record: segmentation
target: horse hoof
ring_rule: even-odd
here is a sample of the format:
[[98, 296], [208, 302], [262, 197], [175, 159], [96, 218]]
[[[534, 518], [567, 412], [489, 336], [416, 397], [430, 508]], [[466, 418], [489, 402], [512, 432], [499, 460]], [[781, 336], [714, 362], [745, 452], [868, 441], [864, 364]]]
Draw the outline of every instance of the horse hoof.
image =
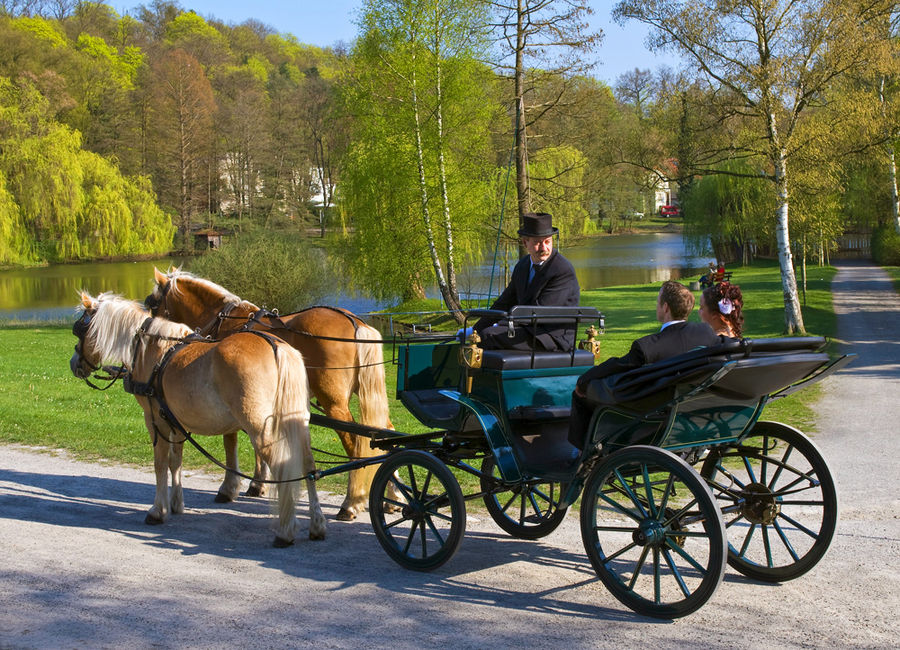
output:
[[228, 495], [220, 492], [214, 497], [214, 502], [219, 503], [229, 503], [234, 501], [234, 499]]
[[356, 513], [348, 509], [342, 507], [336, 516], [336, 520], [341, 521], [352, 521], [356, 519]]
[[244, 495], [248, 497], [260, 497], [262, 489], [258, 486], [251, 485], [246, 491]]
[[163, 519], [154, 515], [148, 513], [145, 518], [145, 524], [152, 525], [159, 525], [164, 523]]
[[315, 541], [320, 540], [324, 540], [326, 537], [325, 532], [317, 533], [310, 532], [309, 537], [309, 539]]
[[285, 548], [293, 545], [295, 541], [291, 540], [287, 540], [280, 537], [276, 536], [272, 545], [276, 548]]

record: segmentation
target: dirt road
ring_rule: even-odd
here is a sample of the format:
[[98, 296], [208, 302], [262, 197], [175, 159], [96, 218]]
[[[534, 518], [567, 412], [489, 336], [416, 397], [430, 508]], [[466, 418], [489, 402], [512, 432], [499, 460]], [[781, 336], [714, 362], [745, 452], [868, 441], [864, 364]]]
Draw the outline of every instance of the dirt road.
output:
[[823, 561], [808, 575], [781, 585], [758, 584], [731, 571], [710, 602], [695, 614], [671, 623], [644, 618], [622, 607], [597, 580], [582, 549], [577, 519], [571, 515], [553, 535], [535, 542], [510, 539], [487, 517], [470, 517], [461, 551], [436, 572], [419, 573], [402, 570], [380, 548], [366, 518], [350, 523], [335, 522], [338, 500], [333, 497], [325, 507], [330, 526], [326, 542], [300, 541], [290, 549], [272, 549], [268, 503], [247, 499], [224, 505], [212, 503], [219, 478], [197, 474], [185, 476], [187, 512], [156, 528], [142, 523], [153, 494], [151, 471], [75, 462], [61, 455], [0, 446], [0, 647], [5, 648], [254, 648], [309, 647], [476, 648], [493, 647], [564, 648], [691, 646], [696, 648], [895, 647], [900, 633], [900, 518], [897, 462], [900, 455], [900, 299], [876, 267], [842, 266], [834, 285], [841, 336], [861, 359], [828, 381], [817, 440], [836, 478], [841, 499], [841, 516], [835, 540]]

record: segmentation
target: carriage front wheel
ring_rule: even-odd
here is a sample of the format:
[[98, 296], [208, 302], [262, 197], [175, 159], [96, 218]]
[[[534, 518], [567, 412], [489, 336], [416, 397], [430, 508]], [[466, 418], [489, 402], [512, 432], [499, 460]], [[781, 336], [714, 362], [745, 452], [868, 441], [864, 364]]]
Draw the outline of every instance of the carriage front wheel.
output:
[[423, 571], [437, 568], [452, 557], [462, 541], [466, 523], [465, 502], [458, 482], [447, 466], [431, 454], [417, 450], [404, 450], [391, 455], [381, 465], [374, 476], [370, 492], [369, 507], [371, 521], [376, 537], [388, 555], [404, 568]]
[[711, 487], [725, 518], [729, 541], [728, 562], [735, 570], [749, 577], [768, 582], [779, 582], [796, 578], [807, 572], [823, 557], [834, 535], [838, 512], [837, 495], [833, 479], [819, 450], [806, 436], [796, 429], [776, 422], [757, 422], [749, 437], [736, 446], [712, 449], [702, 464], [701, 473]]
[[525, 481], [511, 485], [503, 483], [500, 473], [493, 456], [486, 456], [482, 463], [481, 488], [485, 505], [494, 522], [503, 530], [514, 537], [521, 539], [535, 540], [550, 534], [562, 523], [567, 511], [567, 506], [560, 506], [565, 488], [564, 484], [548, 482]]
[[726, 536], [722, 517], [710, 491], [701, 477], [685, 462], [670, 452], [651, 446], [632, 446], [613, 453], [597, 465], [588, 477], [581, 504], [581, 532], [586, 551], [599, 578], [617, 599], [636, 612], [658, 618], [677, 618], [694, 612], [712, 596], [723, 578], [726, 562]]

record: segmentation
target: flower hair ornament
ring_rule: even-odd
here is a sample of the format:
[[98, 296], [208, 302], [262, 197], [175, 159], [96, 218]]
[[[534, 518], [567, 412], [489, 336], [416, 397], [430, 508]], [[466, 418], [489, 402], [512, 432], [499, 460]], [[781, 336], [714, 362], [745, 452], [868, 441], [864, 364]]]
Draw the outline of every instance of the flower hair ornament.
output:
[[720, 313], [724, 315], [728, 315], [733, 311], [734, 307], [732, 300], [727, 297], [727, 294], [730, 287], [730, 283], [726, 281], [719, 284], [719, 288], [720, 292], [723, 296], [723, 298], [717, 302]]

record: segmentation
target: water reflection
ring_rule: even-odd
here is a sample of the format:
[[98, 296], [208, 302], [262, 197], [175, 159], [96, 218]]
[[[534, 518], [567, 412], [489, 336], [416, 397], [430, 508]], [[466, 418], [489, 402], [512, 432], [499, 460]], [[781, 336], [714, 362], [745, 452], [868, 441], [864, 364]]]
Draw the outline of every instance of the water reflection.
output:
[[[138, 300], [144, 297], [153, 289], [153, 267], [166, 268], [171, 264], [181, 265], [185, 260], [171, 257], [151, 261], [60, 265], [41, 268], [0, 272], [0, 319], [25, 320], [70, 318], [77, 303], [77, 290], [86, 290], [94, 294], [109, 290]], [[697, 278], [709, 259], [689, 255], [678, 232], [641, 235], [625, 235], [595, 239], [582, 246], [564, 248], [563, 253], [574, 264], [580, 285], [584, 290], [609, 286], [662, 282], [667, 279]], [[492, 256], [483, 264], [464, 269], [458, 274], [459, 291], [472, 294], [486, 293], [490, 286], [495, 296], [506, 283], [503, 259], [492, 276]], [[360, 314], [384, 307], [372, 299], [340, 292], [326, 299], [324, 303], [345, 307]], [[506, 261], [510, 270], [516, 259], [513, 250]], [[428, 294], [437, 297], [436, 288]]]

